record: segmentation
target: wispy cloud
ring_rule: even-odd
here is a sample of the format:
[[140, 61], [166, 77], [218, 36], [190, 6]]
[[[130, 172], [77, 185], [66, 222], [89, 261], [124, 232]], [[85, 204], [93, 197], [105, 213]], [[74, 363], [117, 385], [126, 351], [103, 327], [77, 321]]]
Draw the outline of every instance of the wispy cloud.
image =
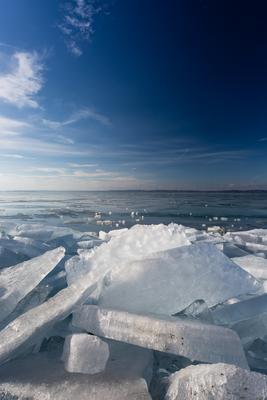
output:
[[24, 131], [25, 129], [31, 127], [28, 123], [18, 120], [0, 116], [0, 136], [12, 136], [17, 135]]
[[111, 176], [102, 177], [102, 180], [98, 177], [92, 177], [85, 176], [79, 177], [63, 176], [59, 176], [52, 174], [44, 177], [43, 175], [21, 174], [21, 175], [9, 173], [9, 174], [0, 175], [0, 186], [6, 190], [28, 190], [92, 190], [137, 189], [144, 189], [151, 187], [152, 183], [144, 179], [138, 179], [130, 175], [119, 175], [111, 177]]
[[26, 158], [22, 155], [18, 154], [14, 154], [2, 153], [4, 154], [0, 154], [0, 157], [9, 158], [18, 159], [22, 159]]
[[31, 156], [34, 154], [34, 156], [39, 155], [55, 157], [62, 156], [79, 156], [86, 155], [90, 156], [90, 151], [77, 148], [73, 148], [73, 146], [68, 144], [62, 144], [55, 142], [48, 141], [43, 138], [38, 139], [30, 137], [22, 136], [8, 136], [2, 138], [0, 134], [0, 153], [4, 152], [12, 154], [12, 152], [16, 153], [20, 148], [23, 152], [23, 156], [25, 154]]
[[267, 137], [262, 137], [264, 138], [259, 139], [259, 142], [263, 142], [267, 141]]
[[105, 126], [111, 126], [111, 122], [109, 118], [106, 116], [102, 114], [91, 108], [81, 108], [83, 109], [77, 111], [70, 116], [70, 117], [65, 120], [61, 121], [56, 121], [47, 119], [43, 119], [42, 121], [43, 125], [49, 128], [50, 129], [56, 130], [61, 129], [66, 126], [74, 124], [82, 120], [87, 119], [91, 120], [96, 121]]
[[66, 170], [64, 168], [48, 167], [36, 167], [32, 170], [39, 172], [47, 174], [55, 174], [64, 175], [66, 174]]
[[43, 86], [43, 79], [42, 77], [43, 65], [37, 53], [22, 52], [16, 51], [11, 57], [8, 63], [9, 67], [7, 72], [0, 73], [0, 100], [13, 105], [19, 108], [25, 107], [38, 108], [39, 105], [36, 99], [36, 96]]
[[98, 164], [91, 164], [85, 163], [81, 164], [77, 163], [69, 163], [68, 166], [72, 168], [93, 168], [98, 166]]
[[54, 136], [54, 141], [55, 141], [62, 144], [72, 145], [76, 142], [74, 140], [65, 136], [61, 135], [58, 135]]
[[59, 28], [64, 35], [66, 44], [68, 49], [73, 55], [78, 57], [82, 55], [83, 52], [81, 48], [81, 44], [90, 40], [92, 35], [94, 32], [93, 25], [95, 16], [103, 9], [99, 6], [97, 6], [96, 1], [92, 0], [75, 0], [71, 3], [67, 2], [64, 6], [64, 10], [63, 21], [59, 24]]

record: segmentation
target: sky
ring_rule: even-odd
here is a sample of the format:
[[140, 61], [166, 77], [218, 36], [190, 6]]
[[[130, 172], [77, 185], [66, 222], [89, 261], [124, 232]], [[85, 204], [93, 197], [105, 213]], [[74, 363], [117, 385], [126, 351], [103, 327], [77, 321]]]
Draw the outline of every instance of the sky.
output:
[[266, 18], [267, 6], [266, 1], [194, 0], [0, 0], [0, 190], [82, 190], [163, 189], [168, 190], [267, 189], [267, 39]]

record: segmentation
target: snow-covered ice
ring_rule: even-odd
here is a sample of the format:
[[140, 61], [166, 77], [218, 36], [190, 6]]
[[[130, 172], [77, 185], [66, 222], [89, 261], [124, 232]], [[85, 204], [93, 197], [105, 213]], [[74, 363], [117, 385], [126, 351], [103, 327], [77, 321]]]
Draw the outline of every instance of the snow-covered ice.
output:
[[267, 398], [267, 376], [257, 373], [248, 371], [233, 365], [218, 363], [219, 364], [190, 366], [172, 375], [169, 379], [169, 387], [166, 395], [165, 400], [253, 400], [263, 400]]
[[167, 226], [163, 225], [153, 225], [149, 226], [141, 225], [136, 225], [129, 229], [124, 229], [120, 230], [115, 234], [111, 232], [110, 235], [111, 239], [106, 243], [98, 247], [92, 252], [83, 253], [81, 262], [79, 268], [72, 268], [70, 263], [67, 268], [67, 274], [68, 282], [71, 283], [92, 269], [98, 269], [100, 273], [105, 274], [123, 260], [128, 263], [134, 260], [144, 259], [155, 252], [191, 244], [187, 238], [182, 226], [171, 224]]

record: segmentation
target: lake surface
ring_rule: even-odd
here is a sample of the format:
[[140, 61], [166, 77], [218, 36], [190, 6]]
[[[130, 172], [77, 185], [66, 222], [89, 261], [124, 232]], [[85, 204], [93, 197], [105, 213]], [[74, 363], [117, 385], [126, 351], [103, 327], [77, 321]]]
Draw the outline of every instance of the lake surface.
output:
[[84, 192], [38, 192], [0, 192], [0, 229], [5, 231], [5, 227], [20, 223], [44, 223], [48, 225], [66, 226], [83, 231], [92, 231], [107, 230], [131, 226], [137, 223], [148, 224], [168, 223], [173, 222], [201, 229], [205, 229], [209, 226], [219, 225], [224, 227], [228, 230], [242, 230], [256, 228], [267, 228], [267, 192], [166, 192], [156, 191], [152, 192], [134, 191]]

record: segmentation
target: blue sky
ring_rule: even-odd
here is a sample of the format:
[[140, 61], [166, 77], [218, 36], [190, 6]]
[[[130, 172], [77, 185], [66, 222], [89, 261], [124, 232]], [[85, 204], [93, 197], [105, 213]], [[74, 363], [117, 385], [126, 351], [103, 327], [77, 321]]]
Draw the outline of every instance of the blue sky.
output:
[[265, 25], [266, 7], [262, 1], [250, 2], [216, 2], [209, 0], [115, 0], [105, 1], [77, 0], [70, 1], [38, 0], [1, 0], [0, 29], [0, 186], [1, 190], [40, 189], [64, 190], [151, 189], [267, 189], [267, 133], [266, 129], [267, 37]]

